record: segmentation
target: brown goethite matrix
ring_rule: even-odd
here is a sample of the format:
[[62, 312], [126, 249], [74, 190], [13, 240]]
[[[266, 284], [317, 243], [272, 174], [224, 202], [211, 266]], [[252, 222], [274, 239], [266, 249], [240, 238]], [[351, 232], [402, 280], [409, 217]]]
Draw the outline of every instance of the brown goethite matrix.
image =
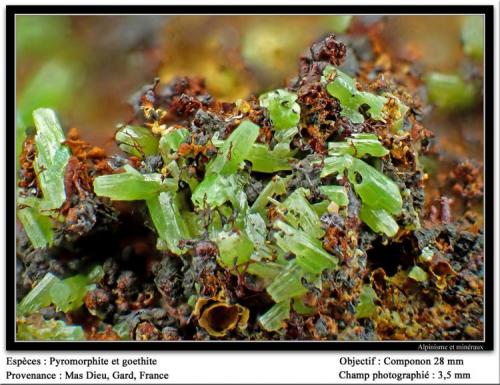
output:
[[54, 111], [43, 108], [33, 111], [37, 134], [26, 137], [19, 161], [17, 211], [20, 224], [17, 243], [17, 340], [117, 340], [162, 341], [224, 339], [233, 340], [468, 340], [483, 338], [483, 236], [481, 218], [471, 210], [457, 217], [449, 206], [453, 200], [467, 209], [482, 201], [482, 183], [479, 164], [463, 160], [431, 190], [421, 159], [432, 154], [433, 133], [422, 125], [425, 105], [420, 90], [425, 86], [406, 61], [391, 60], [375, 37], [365, 42], [362, 50], [349, 39], [344, 43], [331, 34], [312, 45], [308, 54], [301, 57], [298, 75], [283, 88], [231, 102], [221, 102], [210, 95], [201, 78], [179, 77], [164, 85], [158, 78], [131, 99], [136, 118], [118, 128], [114, 138], [121, 152], [110, 155], [82, 140], [75, 128], [65, 137]]

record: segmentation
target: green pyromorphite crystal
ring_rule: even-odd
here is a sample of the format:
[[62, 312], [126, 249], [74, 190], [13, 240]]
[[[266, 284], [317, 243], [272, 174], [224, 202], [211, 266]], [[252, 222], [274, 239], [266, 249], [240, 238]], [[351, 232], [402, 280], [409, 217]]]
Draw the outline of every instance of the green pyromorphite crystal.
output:
[[53, 285], [60, 281], [57, 277], [50, 273], [47, 273], [35, 286], [21, 301], [16, 308], [17, 315], [21, 316], [33, 313], [37, 311], [42, 308], [49, 306], [52, 302], [52, 298], [50, 292]]
[[271, 151], [267, 145], [261, 144], [253, 144], [246, 159], [252, 163], [252, 171], [267, 173], [272, 173], [285, 170], [291, 170], [292, 168], [290, 154], [291, 156], [289, 145], [285, 144], [279, 144]]
[[201, 183], [195, 188], [191, 198], [196, 207], [204, 207], [205, 204], [213, 208], [220, 206], [228, 201], [235, 202], [237, 193], [241, 190], [241, 188], [238, 176], [235, 174], [227, 176], [215, 174], [212, 174], [205, 177]]
[[189, 134], [189, 130], [184, 128], [180, 128], [164, 133], [159, 142], [159, 148], [160, 152], [166, 161], [174, 154], [177, 152], [181, 144], [188, 138]]
[[132, 126], [128, 125], [121, 128], [115, 135], [115, 139], [120, 149], [129, 155], [143, 158], [146, 156], [155, 155], [158, 151], [159, 139], [154, 135], [149, 128], [138, 126]]
[[264, 219], [259, 213], [247, 212], [245, 214], [244, 225], [245, 231], [248, 237], [253, 244], [255, 248], [255, 253], [253, 256], [253, 260], [259, 260], [263, 258], [272, 258], [272, 253], [271, 248], [267, 239], [268, 230]]
[[308, 190], [301, 188], [299, 188], [289, 195], [281, 205], [286, 209], [286, 213], [285, 217], [288, 222], [296, 228], [300, 228], [313, 237], [318, 239], [322, 237], [325, 233], [321, 226], [320, 219], [307, 199], [306, 196], [310, 194]]
[[[356, 134], [342, 142], [329, 143], [329, 151], [332, 156], [325, 159], [321, 177], [325, 177], [331, 174], [343, 175], [346, 169], [348, 178], [354, 189], [361, 199], [363, 204], [360, 213], [360, 219], [370, 227], [373, 231], [383, 233], [389, 236], [394, 236], [399, 228], [392, 215], [398, 215], [402, 209], [403, 200], [398, 186], [392, 180], [370, 165], [357, 157], [368, 155], [374, 157], [381, 157], [387, 155], [389, 151], [385, 149], [376, 136], [372, 134]], [[319, 189], [325, 196], [329, 193], [333, 199], [338, 186], [323, 186]], [[336, 197], [347, 205], [347, 194]]]
[[375, 232], [379, 233], [383, 233], [390, 237], [394, 236], [399, 229], [398, 225], [391, 215], [384, 209], [375, 209], [363, 204], [360, 210], [359, 215], [360, 219], [366, 224]]
[[425, 79], [426, 82], [429, 101], [435, 104], [440, 110], [449, 111], [464, 109], [469, 108], [474, 104], [476, 96], [476, 87], [474, 83], [468, 82], [458, 75], [438, 73], [434, 72], [427, 75]]
[[52, 226], [52, 222], [50, 218], [41, 214], [39, 208], [41, 200], [33, 197], [25, 198], [18, 197], [18, 202], [17, 217], [20, 221], [24, 229], [34, 248], [41, 248], [52, 245], [54, 237], [54, 232]]
[[80, 308], [83, 304], [83, 299], [88, 290], [87, 287], [90, 283], [86, 276], [81, 275], [77, 275], [58, 282], [50, 290], [52, 301], [60, 311], [66, 312]]
[[314, 315], [316, 311], [314, 307], [307, 306], [302, 298], [303, 297], [295, 297], [297, 298], [293, 298], [292, 302], [293, 308], [298, 314], [308, 316]]
[[151, 198], [146, 201], [152, 221], [157, 231], [159, 239], [166, 245], [169, 250], [176, 254], [181, 254], [187, 251], [185, 248], [178, 247], [181, 240], [186, 240], [191, 238], [188, 227], [180, 211], [178, 202], [177, 202], [175, 194], [171, 192], [163, 192], [158, 195]]
[[382, 157], [388, 154], [389, 152], [382, 144], [374, 134], [361, 133], [357, 134], [354, 134], [342, 142], [328, 142], [329, 155], [342, 154], [348, 154], [360, 158], [367, 154], [374, 157]]
[[286, 193], [286, 187], [291, 177], [282, 178], [277, 175], [270, 180], [261, 192], [251, 207], [251, 211], [260, 213], [263, 215], [266, 207], [270, 202], [269, 198], [271, 198], [276, 195], [282, 195]]
[[259, 133], [259, 127], [250, 121], [243, 121], [230, 135], [224, 142], [217, 157], [207, 166], [206, 175], [216, 174], [227, 175], [234, 174], [238, 169], [240, 165], [246, 158]]
[[300, 105], [296, 102], [297, 98], [297, 95], [283, 89], [278, 89], [266, 93], [260, 96], [259, 99], [261, 107], [267, 108], [268, 109], [273, 128], [276, 130], [288, 129], [296, 126], [300, 119]]
[[283, 266], [279, 264], [271, 262], [264, 262], [256, 261], [249, 264], [246, 270], [247, 273], [255, 275], [264, 279], [271, 280], [275, 278], [283, 269]]
[[249, 261], [251, 255], [254, 250], [253, 244], [244, 232], [234, 232], [230, 233], [224, 232], [220, 232], [214, 240], [218, 247], [219, 253], [219, 260], [222, 266], [229, 268], [240, 265]]
[[63, 144], [65, 139], [61, 126], [54, 111], [50, 109], [41, 108], [33, 111], [33, 117], [37, 132], [35, 137], [36, 151], [34, 166], [43, 196], [40, 206], [40, 210], [46, 210], [57, 209], [62, 206], [66, 199], [64, 180], [66, 166], [70, 157], [70, 151], [68, 147]]
[[325, 186], [320, 186], [319, 189], [321, 193], [327, 196], [330, 200], [334, 202], [340, 206], [348, 206], [348, 196], [344, 186], [327, 185]]
[[325, 164], [321, 174], [321, 178], [327, 176], [333, 173], [343, 173], [346, 168], [348, 172], [348, 178], [355, 190], [362, 200], [364, 204], [375, 209], [383, 209], [392, 214], [398, 215], [402, 209], [402, 198], [398, 186], [389, 178], [370, 165], [363, 161], [346, 154], [346, 155], [333, 156], [329, 158], [325, 159]]
[[323, 73], [323, 79], [327, 82], [326, 87], [329, 94], [339, 100], [342, 109], [341, 115], [347, 117], [354, 123], [364, 123], [364, 117], [359, 108], [366, 106], [365, 112], [369, 113], [372, 119], [380, 121], [385, 120], [384, 106], [389, 100], [385, 97], [376, 95], [369, 92], [359, 91], [356, 86], [356, 81], [341, 71], [332, 66], [327, 66]]
[[323, 249], [321, 242], [302, 230], [296, 229], [280, 220], [274, 224], [277, 231], [274, 236], [279, 247], [285, 251], [290, 252], [296, 255], [297, 264], [307, 272], [314, 274], [319, 274], [325, 269], [335, 268], [338, 262], [338, 258], [330, 254]]
[[271, 284], [267, 287], [267, 291], [271, 296], [274, 301], [278, 303], [291, 298], [305, 294], [307, 290], [302, 283], [302, 278], [306, 272], [298, 265], [297, 260], [291, 260], [273, 280]]
[[420, 267], [416, 265], [414, 266], [413, 266], [408, 275], [408, 277], [418, 282], [423, 282], [427, 281], [429, 277], [427, 273]]
[[177, 189], [177, 182], [173, 179], [169, 178], [165, 178], [160, 174], [155, 173], [147, 174], [142, 174], [131, 166], [125, 165], [124, 167], [125, 173], [100, 176], [94, 179], [94, 192], [99, 196], [104, 196], [114, 200], [123, 201], [146, 200], [154, 197], [163, 191], [171, 191], [175, 192]]
[[79, 274], [56, 282], [50, 289], [50, 294], [53, 304], [56, 305], [57, 309], [64, 312], [73, 311], [79, 309], [83, 304], [83, 299], [88, 291], [91, 284], [98, 282], [104, 277], [104, 272], [101, 266], [96, 266], [86, 275]]
[[249, 121], [244, 121], [237, 127], [223, 143], [216, 158], [207, 166], [205, 177], [201, 183], [197, 185], [192, 194], [192, 201], [198, 207], [204, 207], [205, 203], [212, 207], [217, 207], [229, 200], [233, 203], [237, 203], [236, 195], [240, 189], [239, 179], [236, 173], [242, 162], [246, 159], [249, 152], [259, 133], [259, 127]]
[[20, 302], [17, 306], [17, 315], [20, 316], [31, 314], [39, 310], [52, 304], [56, 305], [57, 309], [66, 312], [78, 309], [82, 306], [84, 297], [88, 290], [90, 285], [99, 281], [104, 277], [104, 272], [101, 266], [96, 266], [86, 275], [79, 274], [62, 280], [58, 278], [51, 273], [47, 273], [44, 277]]
[[263, 328], [268, 331], [275, 331], [279, 330], [283, 328], [283, 321], [289, 318], [290, 314], [290, 299], [285, 301], [281, 302], [274, 305], [263, 315], [258, 319]]
[[364, 285], [361, 290], [361, 292], [358, 305], [356, 307], [356, 311], [355, 315], [357, 319], [366, 318], [372, 318], [377, 315], [377, 308], [375, 302], [378, 298], [374, 290], [368, 285]]
[[353, 157], [346, 155], [337, 155], [335, 156], [331, 156], [324, 159], [323, 166], [320, 176], [322, 178], [332, 174], [343, 174], [346, 169], [352, 166], [353, 161]]
[[429, 247], [427, 246], [422, 249], [421, 254], [418, 259], [422, 262], [427, 263], [431, 262], [434, 255], [434, 251]]
[[58, 320], [38, 320], [30, 324], [29, 320], [22, 319], [17, 322], [16, 329], [16, 339], [26, 341], [78, 341], [85, 340], [84, 332], [81, 326], [68, 326], [64, 321]]

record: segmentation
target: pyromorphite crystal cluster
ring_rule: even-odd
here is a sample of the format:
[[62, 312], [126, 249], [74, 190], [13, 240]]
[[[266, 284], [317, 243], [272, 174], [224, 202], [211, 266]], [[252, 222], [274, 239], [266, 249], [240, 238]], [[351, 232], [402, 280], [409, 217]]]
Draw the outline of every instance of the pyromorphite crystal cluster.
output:
[[20, 203], [17, 215], [34, 247], [40, 248], [52, 244], [53, 238], [53, 230], [49, 217], [54, 216], [54, 209], [60, 208], [66, 199], [64, 180], [65, 171], [70, 155], [69, 149], [64, 144], [64, 134], [54, 111], [49, 109], [39, 108], [32, 113], [36, 129], [35, 141], [36, 155], [32, 162], [32, 166], [37, 175], [38, 187], [42, 193], [41, 199], [34, 196], [33, 191], [28, 191], [24, 194], [19, 194], [18, 202]]
[[[417, 150], [404, 127], [412, 124], [408, 107], [395, 96], [397, 90], [368, 91], [338, 68], [346, 49], [329, 37], [315, 46], [299, 77], [287, 88], [272, 90], [236, 103], [218, 102], [208, 95], [201, 84], [187, 78], [177, 79], [161, 89], [157, 83], [145, 90], [135, 106], [144, 113], [132, 123], [121, 127], [114, 138], [124, 154], [115, 155], [92, 169], [89, 196], [99, 200], [101, 206], [129, 207], [156, 235], [156, 249], [149, 258], [139, 263], [154, 265], [143, 276], [153, 278], [142, 287], [148, 292], [154, 282], [153, 294], [137, 294], [131, 274], [116, 279], [116, 265], [108, 265], [106, 283], [117, 286], [94, 295], [102, 301], [116, 295], [117, 316], [107, 320], [119, 336], [139, 335], [138, 339], [152, 338], [161, 332], [141, 324], [151, 319], [133, 312], [143, 306], [166, 308], [163, 336], [175, 337], [170, 325], [177, 325], [176, 333], [197, 333], [178, 338], [224, 338], [229, 335], [241, 338], [278, 336], [307, 317], [321, 317], [331, 311], [326, 298], [346, 295], [335, 291], [335, 285], [347, 284], [352, 262], [360, 266], [373, 242], [388, 242], [398, 234], [400, 228], [413, 229], [418, 227], [409, 214], [419, 210], [414, 203], [422, 187], [412, 175], [417, 171]], [[53, 232], [61, 231], [55, 211], [49, 218], [44, 210], [59, 208], [77, 194], [82, 201], [81, 182], [65, 196], [64, 169], [70, 155], [54, 114], [47, 110], [34, 114], [38, 130], [35, 167], [41, 193], [31, 197], [24, 191], [25, 207], [19, 209], [19, 217], [34, 247], [39, 249], [53, 243]], [[63, 312], [74, 311], [82, 306], [82, 299], [91, 284], [100, 281], [101, 274], [79, 275], [61, 279], [48, 272], [18, 305], [18, 315], [23, 317], [49, 306]], [[360, 281], [349, 286], [351, 322], [377, 318], [377, 296], [371, 286]], [[86, 206], [78, 206], [71, 223], [87, 217]], [[411, 278], [420, 282], [425, 271], [412, 270]], [[406, 162], [400, 153], [403, 149], [412, 163]], [[53, 324], [54, 330], [66, 327]], [[23, 333], [32, 333], [23, 326]]]
[[[315, 192], [303, 187], [293, 187], [293, 180], [305, 158], [289, 145], [299, 137], [302, 128], [300, 107], [297, 94], [291, 90], [279, 89], [260, 95], [258, 108], [265, 120], [251, 122], [251, 116], [240, 112], [228, 136], [227, 130], [206, 134], [203, 145], [196, 144], [197, 137], [187, 127], [179, 126], [167, 128], [154, 140], [151, 133], [144, 133], [144, 128], [123, 127], [117, 138], [131, 155], [145, 155], [159, 142], [163, 146], [162, 155], [167, 157], [168, 166], [161, 174], [143, 174], [126, 167], [124, 173], [95, 178], [94, 189], [97, 194], [117, 200], [145, 199], [159, 239], [159, 249], [180, 255], [190, 252], [187, 243], [206, 239], [216, 245], [218, 265], [232, 274], [249, 274], [263, 280], [264, 287], [276, 305], [258, 319], [265, 330], [279, 330], [287, 317], [293, 301], [302, 303], [302, 297], [312, 290], [320, 290], [324, 271], [337, 269], [341, 253], [323, 248], [325, 229], [320, 219], [332, 210], [340, 217], [346, 215], [349, 202], [345, 184], [346, 179], [354, 191], [356, 200], [361, 199], [360, 219], [375, 232], [393, 236], [398, 232], [397, 216], [401, 213], [403, 203], [398, 185], [380, 170], [369, 164], [368, 160], [388, 156], [389, 151], [373, 133], [357, 133], [341, 140], [327, 142], [328, 156], [319, 156], [314, 166], [321, 170], [320, 177], [331, 180], [311, 187]], [[356, 90], [355, 80], [329, 66], [323, 78], [328, 93], [340, 102], [341, 114], [355, 124], [364, 122], [363, 110], [376, 120], [389, 119], [383, 107], [390, 101], [386, 97]], [[193, 166], [192, 151], [203, 151], [201, 147], [214, 146], [213, 157], [196, 158], [204, 166]], [[257, 177], [268, 182], [257, 197], [249, 199], [248, 192]], [[188, 164], [199, 171], [194, 179], [179, 171]], [[124, 136], [127, 131], [129, 139], [134, 137], [132, 153], [128, 148], [133, 143]], [[162, 186], [171, 186], [169, 191], [161, 192]], [[189, 189], [177, 189], [181, 184], [188, 185]], [[263, 130], [266, 126], [270, 130], [265, 138]], [[180, 148], [189, 148], [186, 154]], [[272, 174], [270, 178], [261, 174]]]
[[17, 306], [16, 311], [18, 319], [18, 327], [17, 338], [21, 340], [85, 340], [83, 331], [80, 326], [67, 326], [64, 321], [44, 320], [37, 312], [42, 309], [54, 304], [56, 311], [61, 311], [65, 313], [78, 310], [83, 306], [83, 299], [87, 292], [95, 287], [95, 283], [99, 282], [104, 277], [104, 272], [101, 266], [96, 266], [91, 271], [84, 275], [80, 274], [61, 280], [51, 273], [47, 273], [36, 285], [22, 300]]

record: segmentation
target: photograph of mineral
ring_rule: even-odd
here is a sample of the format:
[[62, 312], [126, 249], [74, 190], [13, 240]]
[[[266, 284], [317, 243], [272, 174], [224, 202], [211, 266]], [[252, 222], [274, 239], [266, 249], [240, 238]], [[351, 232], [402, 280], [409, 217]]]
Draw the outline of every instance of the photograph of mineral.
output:
[[406, 15], [16, 15], [16, 254], [15, 259], [16, 341], [330, 341], [479, 341], [484, 339], [484, 147], [483, 84], [484, 20], [482, 16]]

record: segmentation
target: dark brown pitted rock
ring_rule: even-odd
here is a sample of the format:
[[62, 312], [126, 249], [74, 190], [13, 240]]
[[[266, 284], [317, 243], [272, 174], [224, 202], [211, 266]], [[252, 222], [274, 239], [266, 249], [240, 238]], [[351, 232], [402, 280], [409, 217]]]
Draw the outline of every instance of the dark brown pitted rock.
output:
[[313, 61], [326, 61], [333, 65], [338, 66], [344, 62], [347, 50], [345, 44], [336, 40], [335, 35], [331, 34], [320, 41], [313, 44], [310, 50]]

